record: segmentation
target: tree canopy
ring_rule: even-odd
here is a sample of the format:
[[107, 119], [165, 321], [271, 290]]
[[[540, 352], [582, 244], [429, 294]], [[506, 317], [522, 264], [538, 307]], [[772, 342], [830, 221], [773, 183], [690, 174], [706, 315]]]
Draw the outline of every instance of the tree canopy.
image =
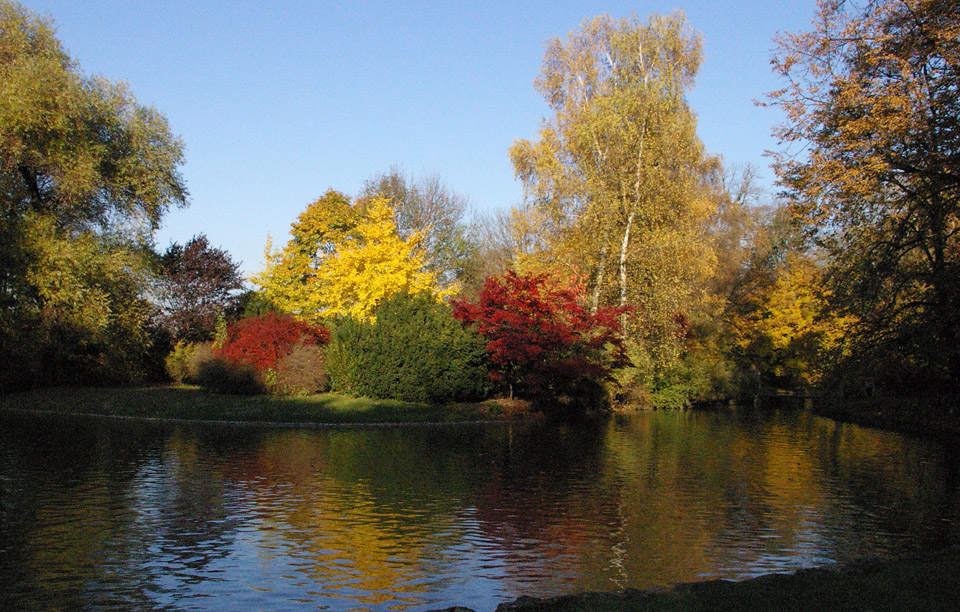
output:
[[395, 212], [395, 219], [399, 236], [405, 240], [416, 234], [420, 235], [426, 269], [434, 275], [443, 287], [452, 287], [468, 275], [476, 248], [465, 223], [468, 207], [467, 200], [444, 185], [436, 174], [417, 178], [405, 176], [398, 167], [366, 181], [359, 197], [361, 201], [379, 197], [386, 198]]
[[171, 207], [186, 204], [187, 191], [179, 171], [184, 147], [157, 110], [138, 104], [123, 84], [84, 75], [56, 38], [52, 24], [15, 3], [0, 0], [0, 365], [0, 388], [79, 380], [127, 380], [140, 372], [149, 341], [146, 328], [151, 308], [144, 298], [150, 277], [146, 252], [163, 215]]
[[517, 175], [523, 180], [537, 231], [545, 242], [532, 255], [580, 270], [592, 291], [594, 307], [605, 300], [623, 306], [667, 297], [645, 294], [645, 287], [663, 290], [658, 275], [665, 261], [680, 259], [686, 265], [670, 272], [688, 276], [700, 261], [710, 261], [701, 251], [683, 252], [698, 241], [685, 240], [709, 214], [711, 201], [703, 187], [703, 174], [708, 162], [695, 132], [696, 120], [684, 98], [701, 64], [701, 41], [679, 13], [668, 16], [653, 15], [646, 24], [634, 17], [617, 21], [605, 16], [587, 21], [566, 40], [550, 40], [536, 85], [555, 114], [541, 127], [538, 142], [517, 141], [510, 152]]
[[960, 373], [960, 242], [960, 23], [960, 13], [954, 3], [934, 0], [870, 1], [862, 2], [822, 1], [813, 31], [781, 36], [773, 67], [787, 80], [785, 88], [771, 93], [771, 102], [782, 107], [788, 117], [776, 132], [785, 143], [803, 145], [803, 153], [779, 155], [775, 164], [796, 216], [808, 226], [811, 238], [830, 253], [834, 306], [857, 317], [855, 355], [887, 366], [889, 381], [899, 380], [898, 373], [955, 387]]
[[[604, 16], [587, 21], [566, 39], [551, 39], [535, 84], [554, 113], [541, 127], [537, 141], [515, 141], [510, 153], [517, 176], [524, 182], [526, 205], [514, 211], [513, 222], [521, 252], [517, 259], [520, 271], [579, 275], [588, 291], [590, 309], [611, 306], [622, 307], [621, 330], [657, 362], [671, 361], [678, 353], [675, 321], [699, 306], [703, 282], [715, 260], [703, 232], [716, 200], [714, 178], [717, 162], [707, 156], [696, 132], [696, 118], [685, 98], [701, 65], [701, 42], [680, 13], [652, 16], [644, 23], [635, 16], [619, 20]], [[628, 318], [626, 307], [631, 307], [634, 316]]]
[[[171, 338], [178, 340], [178, 365], [217, 329], [226, 333], [225, 312], [263, 315], [244, 331], [243, 351], [284, 344], [269, 363], [276, 389], [320, 389], [326, 349], [312, 342], [288, 352], [307, 327], [330, 319], [337, 333], [334, 368], [344, 388], [359, 388], [361, 363], [369, 390], [407, 385], [406, 398], [474, 397], [489, 389], [490, 377], [475, 385], [469, 379], [482, 370], [523, 397], [562, 404], [590, 401], [606, 389], [661, 407], [730, 395], [748, 377], [758, 385], [794, 390], [882, 369], [881, 389], [897, 394], [956, 394], [960, 371], [960, 10], [947, 0], [820, 0], [811, 31], [779, 36], [772, 65], [784, 84], [768, 98], [786, 117], [774, 131], [786, 148], [773, 156], [781, 199], [763, 199], [754, 167], [723, 167], [722, 158], [708, 154], [697, 134], [697, 118], [687, 99], [703, 60], [701, 39], [682, 14], [590, 18], [567, 36], [549, 39], [534, 86], [550, 107], [534, 138], [514, 141], [508, 155], [525, 192], [522, 204], [468, 219], [468, 202], [432, 175], [415, 179], [394, 168], [367, 181], [356, 199], [330, 189], [298, 215], [282, 248], [266, 247], [265, 269], [252, 279], [261, 289], [238, 298], [239, 267], [201, 233], [158, 254], [152, 237], [169, 209], [187, 204], [183, 145], [160, 112], [137, 102], [125, 84], [84, 74], [57, 39], [51, 22], [8, 0], [0, 0], [0, 391], [35, 385], [135, 380]], [[434, 383], [447, 389], [435, 397], [426, 389]]]
[[138, 104], [124, 84], [83, 75], [55, 37], [51, 22], [35, 16], [16, 4], [4, 0], [0, 2], [0, 190], [3, 196], [1, 215], [10, 223], [29, 212], [53, 215], [61, 228], [80, 229], [94, 227], [110, 231], [133, 223], [149, 231], [157, 227], [164, 212], [172, 205], [185, 205], [187, 192], [178, 168], [183, 159], [183, 144], [170, 131], [164, 116], [155, 109]]
[[192, 342], [209, 340], [213, 335], [218, 319], [233, 308], [234, 292], [244, 288], [238, 265], [224, 249], [210, 247], [208, 238], [203, 234], [198, 234], [182, 245], [173, 242], [160, 257], [160, 274], [157, 285], [160, 308], [160, 321], [169, 332], [174, 340]]
[[610, 378], [611, 372], [625, 364], [623, 340], [617, 321], [619, 309], [604, 308], [592, 314], [583, 305], [583, 286], [576, 284], [566, 286], [545, 275], [523, 276], [508, 271], [503, 277], [488, 278], [476, 302], [461, 300], [454, 302], [454, 316], [486, 339], [492, 369], [490, 373], [492, 379], [507, 386], [512, 394], [546, 404], [553, 403], [553, 409], [560, 409], [562, 404], [594, 403], [602, 393], [600, 384]]
[[427, 292], [440, 299], [456, 291], [456, 287], [440, 288], [435, 275], [428, 270], [421, 246], [423, 233], [415, 232], [405, 239], [399, 237], [392, 207], [386, 198], [376, 197], [366, 202], [363, 211], [357, 210], [341, 193], [330, 191], [300, 215], [292, 228], [292, 238], [282, 251], [273, 252], [268, 249], [266, 269], [253, 279], [276, 306], [307, 321], [319, 322], [325, 319], [349, 316], [361, 321], [372, 320], [377, 305], [386, 297], [402, 291], [412, 293]]

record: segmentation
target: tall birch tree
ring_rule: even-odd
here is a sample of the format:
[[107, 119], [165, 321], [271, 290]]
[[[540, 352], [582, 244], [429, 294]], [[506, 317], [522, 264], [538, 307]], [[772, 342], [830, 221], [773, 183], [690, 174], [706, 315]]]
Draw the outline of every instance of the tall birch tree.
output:
[[534, 263], [576, 273], [587, 286], [591, 309], [603, 306], [633, 306], [634, 318], [623, 317], [623, 330], [656, 345], [676, 333], [676, 320], [695, 304], [702, 277], [709, 272], [714, 258], [702, 234], [716, 199], [710, 177], [717, 161], [708, 157], [696, 133], [696, 118], [685, 98], [702, 63], [701, 38], [687, 24], [681, 12], [665, 16], [653, 15], [644, 23], [635, 16], [618, 20], [605, 16], [585, 21], [579, 30], [549, 41], [536, 86], [554, 113], [540, 127], [537, 140], [516, 140], [510, 152], [515, 171], [524, 184], [526, 202], [518, 215], [528, 234], [532, 225], [539, 238], [518, 262], [521, 269]]

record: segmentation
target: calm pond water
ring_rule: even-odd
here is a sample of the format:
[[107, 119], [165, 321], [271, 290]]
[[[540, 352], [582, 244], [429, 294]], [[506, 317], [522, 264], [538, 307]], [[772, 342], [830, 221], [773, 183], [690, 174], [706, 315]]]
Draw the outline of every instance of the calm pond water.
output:
[[659, 412], [579, 426], [515, 425], [323, 430], [213, 426], [182, 426], [0, 414], [0, 609], [182, 610], [239, 609], [424, 610], [462, 604], [484, 612], [521, 595], [546, 596], [582, 591], [648, 587], [716, 577], [734, 579], [873, 556], [891, 556], [960, 541], [960, 472], [956, 459], [936, 444], [834, 422], [801, 412]]

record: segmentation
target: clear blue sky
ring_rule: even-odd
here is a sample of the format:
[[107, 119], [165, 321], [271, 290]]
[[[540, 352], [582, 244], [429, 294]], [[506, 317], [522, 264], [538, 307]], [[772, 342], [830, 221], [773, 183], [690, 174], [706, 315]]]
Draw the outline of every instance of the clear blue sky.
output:
[[584, 19], [605, 13], [617, 17], [684, 10], [691, 25], [704, 36], [705, 63], [689, 101], [699, 117], [698, 132], [708, 150], [734, 163], [757, 163], [767, 186], [774, 181], [762, 152], [777, 146], [769, 131], [780, 118], [778, 110], [756, 107], [752, 102], [780, 85], [768, 66], [777, 31], [807, 31], [815, 9], [814, 0], [641, 1], [412, 2], [147, 0], [21, 0], [29, 9], [54, 18], [60, 39], [84, 72], [129, 82], [139, 102], [157, 107], [187, 144], [184, 173], [192, 198], [188, 209], [171, 211], [156, 239], [160, 248], [204, 232], [213, 244], [227, 249], [247, 274], [260, 270], [267, 233], [281, 245], [295, 216], [330, 187], [354, 196], [365, 180], [396, 165], [415, 175], [437, 173], [443, 182], [482, 211], [509, 207], [521, 201], [522, 191], [508, 160], [508, 147], [517, 138], [535, 138], [539, 123], [550, 111], [531, 85], [540, 68], [545, 40], [577, 29]]

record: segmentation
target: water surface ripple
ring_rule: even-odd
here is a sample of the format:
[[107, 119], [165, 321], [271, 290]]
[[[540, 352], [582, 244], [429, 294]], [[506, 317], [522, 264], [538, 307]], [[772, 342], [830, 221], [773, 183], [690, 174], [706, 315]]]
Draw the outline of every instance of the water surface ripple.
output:
[[179, 610], [424, 610], [462, 604], [484, 611], [522, 595], [549, 596], [580, 591], [647, 587], [715, 577], [737, 579], [872, 556], [891, 556], [960, 541], [960, 495], [957, 460], [936, 444], [821, 419], [802, 412], [665, 412], [661, 410], [588, 425], [521, 425], [339, 430], [309, 430], [105, 422], [85, 419], [0, 414], [0, 609]]

